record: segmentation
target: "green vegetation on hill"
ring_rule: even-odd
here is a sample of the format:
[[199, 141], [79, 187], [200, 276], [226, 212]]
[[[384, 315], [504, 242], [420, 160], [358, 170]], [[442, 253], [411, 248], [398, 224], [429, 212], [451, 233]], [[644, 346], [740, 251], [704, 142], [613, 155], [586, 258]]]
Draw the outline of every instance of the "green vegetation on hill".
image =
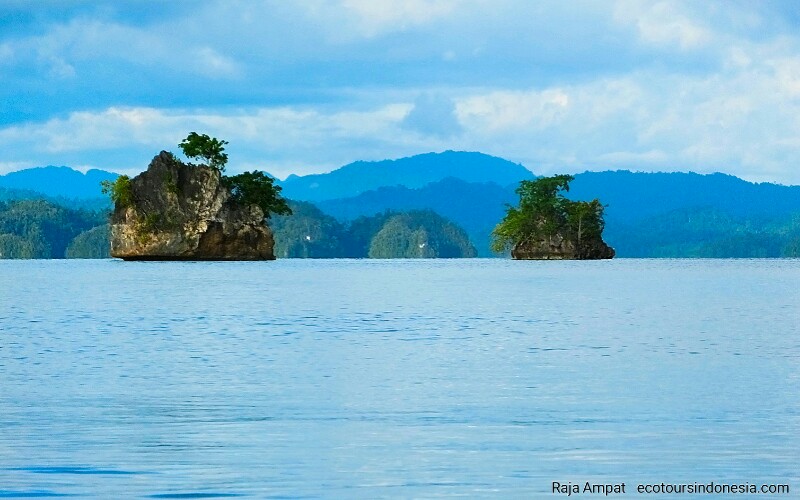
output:
[[[6, 203], [0, 201], [0, 259], [28, 259], [33, 258], [56, 259], [65, 258], [68, 249], [77, 237], [99, 226], [104, 226], [107, 213], [67, 209], [43, 200], [22, 200]], [[90, 252], [98, 255], [102, 254], [102, 248]], [[74, 254], [79, 254], [80, 244], [75, 247]], [[83, 240], [90, 241], [91, 237], [83, 236]], [[107, 239], [104, 246], [108, 246]]]
[[418, 189], [412, 189], [402, 186], [385, 187], [364, 193], [356, 197], [325, 201], [315, 203], [325, 212], [344, 222], [356, 220], [360, 217], [386, 211], [399, 212], [414, 210], [431, 210], [455, 223], [466, 231], [481, 257], [489, 257], [493, 255], [489, 247], [491, 231], [503, 216], [505, 205], [517, 200], [513, 190], [501, 187], [493, 183], [470, 183], [453, 177], [449, 177]]
[[[489, 247], [491, 231], [504, 214], [504, 206], [517, 200], [514, 189], [521, 174], [532, 175], [516, 164], [478, 154], [449, 152], [382, 162], [359, 162], [330, 173], [300, 177], [294, 176], [282, 183], [285, 194], [326, 200], [305, 205], [296, 220], [274, 215], [269, 224], [280, 233], [281, 225], [293, 227], [294, 240], [276, 239], [278, 256], [367, 256], [374, 235], [378, 233], [389, 218], [384, 212], [396, 213], [429, 209], [465, 229], [480, 256], [494, 256]], [[605, 222], [604, 239], [617, 250], [617, 257], [722, 257], [797, 256], [800, 245], [800, 187], [752, 183], [724, 174], [703, 175], [690, 173], [640, 173], [620, 171], [575, 174], [567, 199], [600, 199], [608, 206], [604, 214]], [[108, 210], [110, 200], [98, 198], [100, 176], [111, 181], [118, 175], [94, 170], [85, 174], [63, 167], [46, 167], [0, 176], [0, 201], [40, 199], [71, 209]], [[16, 247], [15, 254], [33, 254], [36, 239], [4, 231], [5, 248]], [[292, 241], [292, 250], [278, 251], [286, 241]], [[514, 186], [503, 185], [503, 181], [514, 177]], [[308, 232], [320, 224], [314, 235]]]
[[195, 132], [191, 132], [179, 145], [187, 158], [203, 161], [205, 165], [223, 172], [229, 156], [224, 152], [224, 146], [229, 142], [211, 137], [205, 134], [199, 134]]
[[708, 258], [763, 258], [800, 257], [800, 214], [775, 216], [756, 216], [746, 217], [731, 215], [728, 211], [707, 207], [699, 207], [676, 210], [650, 217], [634, 224], [609, 226], [606, 239], [617, 249], [619, 255], [630, 257], [665, 257], [672, 258], [685, 257]]
[[112, 208], [107, 197], [77, 198], [73, 198], [61, 196], [49, 196], [39, 192], [26, 189], [12, 189], [0, 187], [0, 201], [7, 202], [22, 200], [44, 200], [63, 207], [77, 210], [94, 211], [106, 211]]
[[431, 211], [414, 211], [406, 213], [393, 215], [389, 217], [378, 232], [372, 237], [367, 255], [371, 258], [453, 258], [476, 257], [477, 253], [464, 230], [446, 219]]
[[277, 258], [337, 258], [346, 256], [345, 243], [347, 236], [344, 226], [332, 217], [326, 215], [311, 203], [290, 201], [289, 206], [293, 215], [277, 215], [271, 219], [269, 225], [273, 232], [275, 242], [274, 253]]
[[110, 230], [108, 224], [104, 224], [83, 232], [76, 236], [70, 243], [65, 252], [65, 257], [71, 259], [97, 259], [110, 258], [110, 247], [109, 243], [110, 237]]
[[279, 258], [451, 258], [476, 256], [476, 252], [464, 230], [432, 211], [413, 211], [405, 213], [385, 212], [369, 217], [361, 217], [346, 225], [325, 214], [313, 205], [305, 202], [289, 202], [294, 215], [274, 217], [270, 224], [275, 236], [275, 255]]

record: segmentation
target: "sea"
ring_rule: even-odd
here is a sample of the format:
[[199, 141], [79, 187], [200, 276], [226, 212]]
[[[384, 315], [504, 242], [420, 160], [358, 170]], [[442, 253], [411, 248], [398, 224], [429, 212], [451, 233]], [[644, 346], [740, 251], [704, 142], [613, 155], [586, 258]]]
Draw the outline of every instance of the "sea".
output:
[[[503, 259], [456, 260], [281, 260], [270, 262], [125, 262], [117, 260], [0, 261], [0, 498], [231, 498], [800, 498], [800, 260], [708, 260], [514, 261]], [[688, 493], [691, 486], [742, 488], [746, 493]], [[750, 488], [787, 488], [776, 495], [749, 494]], [[605, 485], [594, 493], [583, 492], [586, 486]], [[666, 492], [683, 486], [684, 494]]]

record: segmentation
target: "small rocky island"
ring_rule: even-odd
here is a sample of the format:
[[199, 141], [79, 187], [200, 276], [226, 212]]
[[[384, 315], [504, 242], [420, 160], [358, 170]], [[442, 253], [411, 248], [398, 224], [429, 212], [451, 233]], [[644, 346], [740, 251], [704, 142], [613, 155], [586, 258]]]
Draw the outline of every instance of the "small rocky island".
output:
[[522, 182], [516, 191], [520, 198], [519, 207], [508, 207], [506, 216], [493, 232], [492, 248], [497, 252], [510, 251], [513, 260], [577, 260], [612, 259], [616, 252], [603, 241], [602, 234], [604, 227], [604, 206], [596, 199], [589, 202], [568, 200], [562, 193], [569, 191], [569, 183], [574, 179], [568, 174]]
[[[265, 223], [270, 212], [285, 213], [289, 210], [284, 200], [278, 195], [279, 187], [272, 185], [272, 179], [259, 172], [247, 172], [229, 178], [222, 173], [227, 156], [222, 153], [225, 142], [192, 133], [181, 146], [189, 157], [200, 157], [208, 160], [205, 165], [186, 164], [171, 153], [163, 151], [154, 158], [146, 171], [133, 178], [122, 176], [105, 187], [115, 204], [111, 220], [111, 256], [128, 260], [273, 260], [274, 235]], [[193, 137], [203, 145], [212, 146], [211, 151], [187, 151], [185, 144]]]

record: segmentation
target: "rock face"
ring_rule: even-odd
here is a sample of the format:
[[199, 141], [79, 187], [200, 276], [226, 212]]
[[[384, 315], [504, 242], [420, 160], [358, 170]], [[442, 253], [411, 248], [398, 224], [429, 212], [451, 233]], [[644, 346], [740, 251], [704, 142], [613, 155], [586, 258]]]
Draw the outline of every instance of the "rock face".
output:
[[229, 191], [222, 183], [221, 174], [214, 168], [182, 164], [170, 153], [163, 151], [152, 160], [147, 170], [130, 181], [130, 203], [126, 206], [117, 205], [111, 219], [111, 256], [128, 260], [272, 260], [274, 241], [272, 233], [264, 223], [264, 214], [258, 206], [239, 206], [231, 199]]
[[559, 233], [552, 237], [543, 239], [539, 241], [519, 243], [512, 248], [511, 254], [513, 259], [524, 260], [586, 260], [609, 259], [615, 257], [615, 251], [600, 238], [584, 239], [578, 246], [573, 239], [566, 238]]

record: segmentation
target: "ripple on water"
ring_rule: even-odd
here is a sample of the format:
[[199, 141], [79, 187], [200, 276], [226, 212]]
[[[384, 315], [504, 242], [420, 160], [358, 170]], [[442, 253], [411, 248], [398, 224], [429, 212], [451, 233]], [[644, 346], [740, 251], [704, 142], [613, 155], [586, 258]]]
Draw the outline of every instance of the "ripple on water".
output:
[[800, 268], [795, 261], [620, 260], [600, 263], [476, 261], [279, 261], [267, 263], [161, 263], [129, 265], [118, 261], [0, 262], [0, 498], [67, 496], [177, 498], [431, 497], [440, 496], [536, 498], [549, 494], [549, 482], [563, 477], [633, 481], [656, 478], [796, 483], [800, 428], [800, 343]]

